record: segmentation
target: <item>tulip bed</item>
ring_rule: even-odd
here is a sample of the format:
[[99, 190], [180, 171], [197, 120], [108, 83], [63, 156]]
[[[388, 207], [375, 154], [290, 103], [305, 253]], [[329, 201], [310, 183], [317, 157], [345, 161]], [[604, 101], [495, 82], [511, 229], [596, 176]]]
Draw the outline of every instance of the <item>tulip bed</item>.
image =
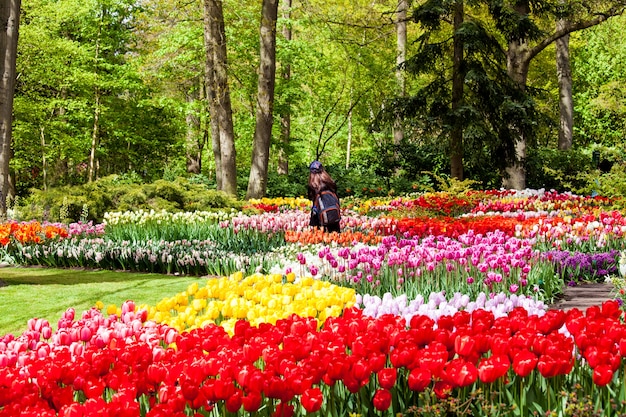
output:
[[361, 202], [345, 202], [341, 234], [325, 234], [308, 228], [308, 201], [299, 198], [250, 202], [257, 213], [108, 213], [104, 224], [54, 224], [14, 221], [0, 225], [1, 257], [7, 262], [26, 265], [75, 266], [211, 276], [153, 305], [136, 305], [132, 301], [106, 306], [99, 303], [79, 316], [70, 306], [54, 328], [46, 319], [32, 318], [25, 333], [0, 335], [0, 416], [190, 416], [265, 415], [279, 416], [456, 415], [626, 415], [626, 324], [620, 298], [585, 310], [550, 310], [548, 306], [566, 285], [612, 278], [617, 284], [620, 265], [626, 265], [623, 243], [626, 221], [619, 201], [532, 190], [519, 192], [493, 190], [453, 196], [443, 193]]

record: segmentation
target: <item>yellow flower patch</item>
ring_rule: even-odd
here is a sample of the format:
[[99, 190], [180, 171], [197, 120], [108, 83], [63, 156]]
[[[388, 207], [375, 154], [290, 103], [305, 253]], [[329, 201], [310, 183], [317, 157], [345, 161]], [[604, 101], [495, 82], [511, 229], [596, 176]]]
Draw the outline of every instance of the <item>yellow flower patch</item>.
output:
[[196, 283], [190, 285], [187, 290], [158, 302], [155, 306], [138, 306], [148, 311], [148, 319], [171, 326], [182, 332], [214, 323], [221, 325], [232, 335], [237, 320], [246, 319], [254, 326], [264, 322], [274, 324], [279, 320], [286, 318], [293, 314], [306, 317], [315, 317], [321, 325], [328, 317], [340, 316], [344, 309], [352, 307], [356, 301], [354, 289], [341, 287], [328, 282], [316, 280], [310, 277], [294, 282], [294, 277], [275, 274], [264, 275], [256, 274], [245, 277], [239, 272], [230, 276], [206, 280], [206, 286], [201, 287]]

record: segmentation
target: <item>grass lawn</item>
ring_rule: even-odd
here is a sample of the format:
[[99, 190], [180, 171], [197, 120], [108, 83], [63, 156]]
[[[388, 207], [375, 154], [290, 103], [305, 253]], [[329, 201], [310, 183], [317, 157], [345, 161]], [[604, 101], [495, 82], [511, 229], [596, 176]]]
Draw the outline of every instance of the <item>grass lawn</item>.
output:
[[94, 306], [97, 301], [102, 301], [105, 305], [114, 304], [119, 306], [126, 300], [133, 300], [138, 304], [154, 304], [162, 299], [183, 291], [193, 282], [198, 282], [202, 285], [206, 278], [196, 277], [184, 277], [153, 274], [122, 272], [103, 270], [54, 269], [35, 267], [17, 267], [15, 268], [0, 268], [0, 336], [10, 333], [17, 335], [27, 329], [27, 320], [34, 317], [47, 319], [55, 329], [58, 320], [67, 308], [72, 307], [76, 310], [78, 318], [82, 312]]

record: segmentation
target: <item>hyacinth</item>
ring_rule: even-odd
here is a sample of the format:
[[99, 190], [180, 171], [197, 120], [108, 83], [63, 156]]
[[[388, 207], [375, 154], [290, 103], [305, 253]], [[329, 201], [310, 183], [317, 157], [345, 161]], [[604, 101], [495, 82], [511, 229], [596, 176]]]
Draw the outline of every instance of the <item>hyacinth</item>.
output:
[[415, 315], [424, 315], [436, 321], [443, 316], [452, 316], [459, 311], [465, 311], [470, 313], [478, 309], [482, 309], [492, 312], [496, 318], [505, 316], [518, 307], [526, 310], [528, 314], [540, 316], [544, 315], [548, 307], [544, 302], [522, 295], [508, 295], [504, 293], [489, 295], [481, 293], [472, 301], [468, 295], [457, 292], [449, 299], [444, 291], [429, 294], [428, 300], [419, 294], [415, 299], [409, 300], [406, 294], [395, 296], [388, 292], [381, 297], [367, 294], [357, 295], [355, 307], [360, 308], [366, 316], [377, 318], [387, 314], [402, 316], [408, 324]]
[[552, 250], [541, 254], [542, 258], [546, 259], [554, 263], [556, 271], [569, 285], [575, 285], [575, 282], [604, 280], [606, 276], [614, 274], [618, 271], [618, 265], [621, 254], [619, 250], [612, 250], [608, 252], [598, 253], [588, 253]]

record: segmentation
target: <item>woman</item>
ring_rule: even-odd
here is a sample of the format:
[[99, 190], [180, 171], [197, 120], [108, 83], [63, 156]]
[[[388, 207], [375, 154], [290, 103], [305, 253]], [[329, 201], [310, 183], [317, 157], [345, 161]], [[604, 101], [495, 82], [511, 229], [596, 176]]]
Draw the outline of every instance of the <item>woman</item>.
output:
[[[310, 226], [319, 227], [323, 226], [326, 232], [340, 232], [340, 216], [339, 201], [336, 195], [337, 189], [336, 184], [319, 161], [314, 161], [309, 165], [308, 198], [313, 202], [311, 214]], [[336, 210], [336, 214], [332, 215], [332, 219], [330, 223], [326, 224], [319, 216], [325, 216], [326, 212], [323, 207], [319, 207], [320, 203], [318, 198], [324, 194], [324, 201], [328, 198], [330, 202], [326, 206], [331, 206], [331, 210]], [[330, 191], [333, 195], [322, 193], [325, 191]], [[336, 209], [332, 206], [336, 203]], [[325, 203], [321, 203], [323, 206]]]

